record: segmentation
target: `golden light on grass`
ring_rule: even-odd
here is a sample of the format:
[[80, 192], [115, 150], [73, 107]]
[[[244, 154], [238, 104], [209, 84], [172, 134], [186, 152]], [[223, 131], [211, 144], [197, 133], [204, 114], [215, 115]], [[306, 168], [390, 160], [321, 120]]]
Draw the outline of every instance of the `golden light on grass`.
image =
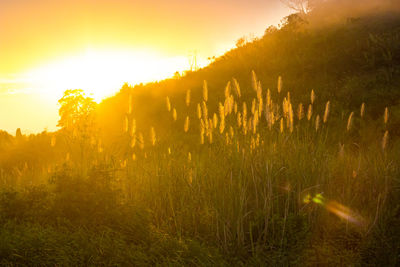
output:
[[351, 112], [348, 118], [347, 125], [347, 131], [350, 131], [351, 127], [352, 127], [353, 119], [354, 112]]
[[330, 110], [330, 101], [327, 101], [325, 108], [324, 116], [323, 118], [323, 122], [325, 123], [327, 122]]
[[307, 119], [309, 122], [312, 116], [312, 104], [309, 104], [307, 114]]
[[184, 124], [184, 132], [188, 132], [189, 128], [189, 122], [190, 124], [189, 116], [186, 116], [186, 118]]
[[282, 89], [282, 78], [280, 75], [278, 78], [277, 89], [278, 93], [280, 93]]
[[176, 121], [177, 119], [177, 112], [175, 108], [173, 108], [172, 113], [173, 120]]
[[301, 102], [298, 106], [297, 114], [298, 118], [298, 120], [302, 120], [304, 118], [304, 114], [303, 105]]
[[191, 92], [189, 88], [186, 92], [186, 104], [189, 108], [191, 97]]
[[362, 103], [361, 107], [360, 108], [360, 117], [363, 118], [365, 113], [365, 103]]
[[382, 139], [382, 150], [385, 150], [387, 146], [389, 134], [387, 130], [386, 130]]
[[389, 116], [389, 112], [387, 107], [386, 106], [384, 113], [384, 124], [387, 124]]
[[203, 84], [203, 99], [206, 103], [208, 100], [208, 86], [206, 81], [204, 79]]
[[320, 124], [320, 117], [318, 114], [315, 120], [315, 130], [318, 131]]
[[238, 98], [242, 97], [241, 96], [241, 91], [240, 86], [238, 82], [234, 77], [233, 80], [236, 91]]
[[168, 112], [172, 111], [171, 110], [171, 105], [169, 97], [167, 95], [166, 100], [166, 107]]
[[156, 135], [154, 127], [151, 127], [150, 132], [150, 136], [152, 145], [155, 146], [156, 142]]
[[311, 104], [313, 104], [315, 100], [316, 96], [314, 90], [311, 90], [310, 98]]

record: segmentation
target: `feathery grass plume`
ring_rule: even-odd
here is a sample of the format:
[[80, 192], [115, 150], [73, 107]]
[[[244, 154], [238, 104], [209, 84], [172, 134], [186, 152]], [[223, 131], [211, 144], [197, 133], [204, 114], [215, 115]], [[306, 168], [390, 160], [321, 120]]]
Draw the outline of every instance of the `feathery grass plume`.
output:
[[363, 102], [360, 108], [360, 117], [363, 118], [365, 113], [365, 103]]
[[129, 98], [128, 102], [129, 100], [128, 105], [128, 114], [131, 114], [132, 112], [132, 94], [129, 94]]
[[208, 134], [209, 142], [209, 144], [212, 144], [213, 140], [213, 133], [211, 130]]
[[236, 79], [234, 77], [233, 80], [236, 91], [238, 98], [242, 97], [241, 96], [241, 93], [240, 86]]
[[221, 135], [224, 131], [225, 127], [225, 120], [220, 120], [220, 125], [219, 130]]
[[293, 128], [294, 118], [292, 105], [290, 102], [289, 107], [289, 112], [288, 117], [289, 115], [288, 119], [289, 117], [289, 124], [290, 132], [293, 132]]
[[354, 112], [351, 112], [348, 118], [347, 127], [347, 131], [351, 131], [350, 130], [352, 126], [352, 124]]
[[168, 147], [168, 154], [171, 155], [171, 149], [172, 148]]
[[271, 98], [270, 89], [267, 89], [266, 104], [267, 107], [270, 107], [271, 105]]
[[153, 146], [156, 144], [156, 135], [154, 127], [151, 127], [150, 132], [151, 142]]
[[243, 114], [242, 113], [243, 117], [247, 117], [247, 107], [246, 102], [243, 102], [242, 112]]
[[237, 114], [238, 110], [238, 106], [236, 102], [234, 102], [234, 113]]
[[124, 129], [123, 127], [124, 132], [128, 132], [128, 128], [129, 124], [128, 117], [129, 116], [125, 115], [124, 120]]
[[188, 163], [190, 163], [192, 159], [191, 152], [188, 152]]
[[282, 117], [280, 120], [280, 132], [283, 133], [284, 129], [284, 122]]
[[132, 160], [135, 161], [136, 159], [136, 154], [134, 153], [132, 153]]
[[256, 99], [254, 98], [253, 97], [251, 109], [251, 113], [254, 114], [255, 113], [256, 103]]
[[201, 119], [202, 113], [200, 103], [198, 103], [197, 106], [197, 115], [198, 119]]
[[288, 90], [287, 95], [287, 99], [288, 103], [292, 103], [291, 102], [290, 92]]
[[278, 78], [277, 89], [279, 94], [280, 93], [282, 89], [282, 78], [280, 75]]
[[282, 108], [284, 117], [287, 117], [288, 113], [288, 102], [286, 98], [287, 97], [284, 97], [282, 105]]
[[223, 120], [225, 117], [225, 106], [221, 104], [223, 103], [219, 102], [218, 108], [219, 114], [220, 119]]
[[130, 146], [132, 148], [134, 148], [136, 144], [136, 137], [134, 134], [131, 139]]
[[225, 134], [225, 141], [226, 145], [229, 145], [230, 143], [230, 139], [227, 131]]
[[51, 139], [51, 147], [54, 147], [56, 144], [56, 137], [54, 134]]
[[184, 125], [184, 131], [187, 132], [188, 132], [189, 128], [189, 122], [190, 124], [189, 116], [186, 116], [185, 122]]
[[308, 110], [307, 113], [307, 119], [309, 122], [312, 116], [312, 104], [309, 104]]
[[259, 117], [260, 119], [263, 109], [263, 99], [261, 98], [259, 99], [258, 112]]
[[138, 136], [139, 146], [142, 151], [144, 148], [144, 138], [142, 133], [139, 133]]
[[203, 86], [203, 99], [206, 103], [208, 100], [208, 88], [207, 83], [204, 79]]
[[218, 124], [218, 118], [216, 114], [217, 113], [214, 113], [213, 118], [213, 127], [216, 128]]
[[168, 112], [172, 111], [171, 110], [171, 105], [169, 97], [167, 95], [166, 100], [166, 107]]
[[385, 150], [386, 146], [387, 148], [388, 138], [388, 131], [386, 130], [383, 137], [382, 142], [382, 150]]
[[177, 112], [175, 108], [173, 108], [172, 113], [173, 120], [176, 121], [177, 119]]
[[191, 186], [193, 182], [193, 170], [191, 167], [188, 171], [188, 182]]
[[263, 94], [262, 92], [262, 88], [260, 80], [258, 83], [257, 90], [257, 100], [261, 99]]
[[303, 105], [301, 102], [298, 106], [297, 114], [298, 118], [298, 120], [302, 120], [304, 118], [304, 114]]
[[330, 101], [327, 101], [325, 108], [324, 116], [323, 118], [323, 122], [325, 123], [327, 122], [330, 110]]
[[318, 114], [315, 120], [315, 127], [316, 131], [318, 131], [320, 123], [320, 117]]
[[242, 119], [241, 114], [239, 111], [237, 114], [237, 120], [238, 128], [240, 128], [242, 124]]
[[229, 80], [225, 88], [225, 98], [229, 98], [230, 96], [231, 84]]
[[208, 121], [208, 126], [210, 130], [211, 130], [215, 129], [213, 127], [213, 120], [210, 118]]
[[233, 95], [230, 95], [229, 100], [229, 112], [227, 113], [231, 114], [234, 109], [235, 100], [234, 99]]
[[134, 136], [136, 132], [136, 120], [134, 119], [132, 119], [131, 124], [130, 132], [130, 136]]
[[204, 144], [204, 132], [203, 130], [200, 134], [200, 144]]
[[229, 132], [231, 139], [234, 137], [234, 131], [232, 126], [230, 126], [229, 131]]
[[189, 106], [190, 105], [191, 93], [190, 89], [189, 88], [186, 92], [186, 105]]
[[258, 115], [255, 114], [252, 121], [253, 134], [256, 134], [257, 132], [258, 119]]
[[384, 116], [384, 124], [387, 124], [389, 116], [389, 112], [387, 107], [385, 107]]
[[313, 104], [315, 100], [316, 96], [314, 90], [311, 90], [310, 101], [311, 99], [311, 104]]
[[203, 101], [202, 104], [203, 117], [206, 122], [208, 119], [208, 110], [207, 105], [205, 101]]
[[254, 91], [257, 91], [258, 84], [257, 82], [257, 78], [256, 74], [254, 70], [252, 70], [252, 87]]

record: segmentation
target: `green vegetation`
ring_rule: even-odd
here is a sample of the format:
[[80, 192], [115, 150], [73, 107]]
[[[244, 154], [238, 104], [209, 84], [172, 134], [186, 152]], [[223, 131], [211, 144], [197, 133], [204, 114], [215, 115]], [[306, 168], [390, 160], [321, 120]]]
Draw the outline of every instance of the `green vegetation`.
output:
[[346, 22], [315, 26], [312, 11], [307, 18], [297, 14], [287, 17], [280, 29], [269, 28], [263, 37], [248, 43], [238, 42], [239, 47], [229, 52], [204, 69], [165, 81], [132, 87], [125, 85], [118, 94], [97, 105], [80, 90], [67, 90], [61, 101], [59, 131], [28, 136], [0, 133], [0, 264], [7, 265], [267, 265], [371, 265], [394, 266], [400, 262], [400, 147], [399, 136], [400, 110], [398, 104], [400, 73], [400, 15], [387, 12], [366, 15]]

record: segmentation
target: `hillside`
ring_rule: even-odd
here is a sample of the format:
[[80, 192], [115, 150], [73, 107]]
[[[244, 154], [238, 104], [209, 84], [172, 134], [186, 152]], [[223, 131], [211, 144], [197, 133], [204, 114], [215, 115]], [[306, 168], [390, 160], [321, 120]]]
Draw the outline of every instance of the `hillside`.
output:
[[[290, 91], [296, 101], [305, 102], [311, 89], [315, 90], [321, 103], [331, 100], [338, 109], [348, 110], [357, 109], [364, 101], [375, 120], [378, 112], [389, 106], [396, 117], [392, 118], [396, 121], [391, 131], [400, 135], [397, 125], [399, 119], [400, 73], [400, 18], [397, 12], [385, 12], [362, 17], [345, 19], [341, 22], [321, 28], [313, 28], [295, 14], [284, 19], [280, 30], [269, 26], [264, 36], [230, 51], [205, 68], [195, 72], [189, 72], [182, 77], [144, 85], [134, 86], [132, 90], [125, 86], [115, 97], [103, 101], [100, 107], [101, 113], [123, 118], [125, 110], [121, 108], [121, 103], [125, 103], [130, 91], [133, 95], [133, 105], [140, 125], [150, 126], [148, 122], [162, 126], [163, 121], [159, 121], [158, 114], [165, 112], [165, 97], [169, 96], [171, 100], [177, 107], [178, 111], [183, 109], [186, 91], [191, 90], [193, 104], [201, 101], [203, 81], [207, 81], [210, 94], [210, 102], [215, 106], [223, 97], [226, 84], [234, 78], [238, 81], [242, 90], [244, 99], [251, 101], [252, 94], [251, 73], [254, 70], [264, 89], [276, 90], [278, 76], [282, 76], [284, 92]], [[116, 124], [106, 125], [105, 128], [116, 128]]]
[[400, 261], [400, 179], [400, 17], [398, 11], [378, 10], [332, 20], [322, 20], [317, 8], [307, 14], [298, 13], [285, 18], [280, 28], [269, 27], [263, 37], [248, 42], [240, 41], [237, 48], [230, 51], [205, 68], [159, 82], [132, 86], [124, 85], [116, 95], [97, 104], [81, 90], [67, 90], [60, 102], [60, 130], [25, 136], [18, 129], [15, 136], [0, 132], [0, 265], [167, 266], [397, 266]]

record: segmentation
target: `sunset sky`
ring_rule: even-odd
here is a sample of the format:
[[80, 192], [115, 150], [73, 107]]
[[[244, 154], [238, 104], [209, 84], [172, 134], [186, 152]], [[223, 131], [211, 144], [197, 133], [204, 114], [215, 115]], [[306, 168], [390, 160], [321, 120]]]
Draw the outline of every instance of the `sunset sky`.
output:
[[204, 66], [207, 62], [207, 57], [220, 55], [235, 46], [236, 40], [245, 35], [261, 36], [268, 25], [277, 25], [283, 17], [291, 12], [278, 0], [173, 0], [169, 1], [143, 0], [86, 1], [64, 0], [0, 0], [0, 129], [13, 133], [19, 127], [26, 133], [40, 132], [45, 128], [55, 131], [58, 118], [58, 100], [66, 89], [79, 88], [83, 89], [97, 101], [118, 91], [124, 81], [132, 84], [157, 80], [172, 76], [174, 72], [188, 69], [190, 55], [196, 51], [199, 65]]

